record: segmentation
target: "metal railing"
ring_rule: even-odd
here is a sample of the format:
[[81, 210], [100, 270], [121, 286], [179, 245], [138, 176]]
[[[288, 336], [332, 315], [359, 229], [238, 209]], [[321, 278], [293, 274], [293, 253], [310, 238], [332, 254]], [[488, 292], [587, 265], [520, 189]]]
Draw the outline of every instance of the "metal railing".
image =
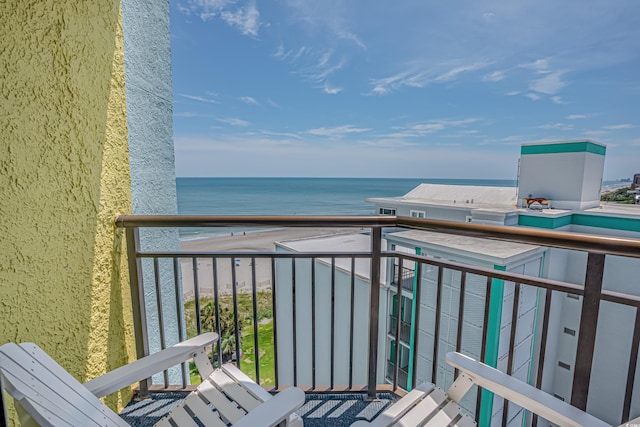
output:
[[[533, 385], [541, 388], [547, 351], [552, 293], [560, 292], [581, 297], [582, 303], [570, 403], [579, 408], [586, 409], [592, 370], [599, 309], [603, 301], [634, 308], [636, 314], [628, 366], [622, 420], [629, 418], [640, 339], [640, 297], [602, 289], [605, 260], [607, 255], [640, 258], [640, 244], [638, 240], [532, 229], [482, 225], [391, 216], [374, 217], [290, 217], [223, 216], [144, 216], [122, 215], [116, 219], [117, 226], [126, 229], [137, 350], [139, 358], [149, 353], [142, 269], [142, 259], [152, 259], [156, 273], [159, 259], [173, 259], [176, 295], [179, 289], [179, 259], [192, 259], [195, 270], [197, 259], [210, 259], [213, 265], [215, 306], [219, 305], [215, 267], [218, 262], [230, 262], [230, 273], [235, 276], [234, 258], [252, 259], [252, 280], [254, 347], [255, 358], [259, 359], [255, 267], [256, 259], [270, 259], [275, 371], [275, 387], [295, 385], [336, 388], [365, 391], [370, 398], [374, 398], [380, 379], [393, 378], [393, 388], [397, 387], [399, 368], [396, 364], [392, 377], [383, 367], [386, 360], [379, 353], [379, 333], [386, 320], [381, 314], [381, 266], [398, 264], [389, 281], [394, 283], [396, 295], [403, 295], [403, 262], [415, 265], [415, 277], [422, 278], [425, 265], [436, 274], [435, 285], [434, 317], [430, 323], [433, 338], [431, 381], [438, 381], [438, 369], [442, 367], [440, 330], [443, 323], [443, 275], [445, 271], [457, 272], [459, 279], [457, 283], [456, 343], [447, 344], [457, 351], [463, 349], [463, 333], [470, 276], [474, 278], [474, 287], [483, 290], [483, 305], [479, 360], [486, 361], [488, 326], [491, 314], [490, 303], [495, 281], [513, 282], [514, 288], [506, 372], [511, 375], [516, 367], [514, 358], [520, 290], [531, 285], [542, 293], [540, 330], [537, 334], [537, 352], [532, 358]], [[382, 251], [382, 231], [384, 227], [397, 227], [588, 252], [584, 286], [394, 251]], [[362, 252], [145, 252], [140, 250], [138, 229], [145, 227], [226, 227], [230, 226], [317, 227], [352, 227], [356, 230], [370, 229], [371, 250]], [[363, 260], [370, 262], [366, 295], [356, 282], [355, 265]], [[238, 296], [234, 286], [233, 293], [236, 349], [240, 348]], [[418, 357], [413, 357], [407, 373], [407, 385], [415, 387], [417, 379]], [[196, 314], [200, 312], [197, 274], [193, 276]], [[355, 342], [363, 321], [366, 326], [367, 343]], [[416, 286], [413, 298], [419, 307], [423, 300], [423, 286]], [[486, 394], [478, 392], [475, 407], [477, 417]], [[421, 328], [412, 329], [414, 348], [418, 348]], [[401, 335], [400, 323], [396, 322], [394, 335], [397, 343]], [[412, 324], [420, 325], [420, 310], [415, 310]], [[322, 283], [318, 283], [321, 269], [329, 272]], [[260, 365], [256, 359], [255, 376], [260, 383]], [[310, 328], [301, 329], [303, 317], [310, 320]], [[364, 294], [369, 304], [355, 304]], [[507, 417], [508, 402], [504, 401], [503, 421]], [[160, 335], [163, 342], [163, 322], [160, 314]], [[367, 387], [357, 387], [359, 379], [364, 379]], [[401, 298], [397, 298], [397, 313], [401, 312]], [[149, 385], [148, 381], [140, 385], [143, 393]], [[197, 314], [197, 332], [201, 332], [200, 319]], [[367, 373], [356, 372], [364, 364]], [[394, 359], [399, 360], [399, 344]], [[158, 290], [158, 308], [162, 306]], [[215, 325], [220, 332], [219, 317]], [[286, 366], [290, 375], [283, 373]]]

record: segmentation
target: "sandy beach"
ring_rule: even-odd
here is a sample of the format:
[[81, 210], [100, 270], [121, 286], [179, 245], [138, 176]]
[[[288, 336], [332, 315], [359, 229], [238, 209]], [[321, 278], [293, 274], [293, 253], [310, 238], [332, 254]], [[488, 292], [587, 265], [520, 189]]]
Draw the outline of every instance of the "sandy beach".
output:
[[[193, 251], [197, 252], [212, 251], [250, 252], [271, 251], [275, 250], [275, 242], [346, 233], [360, 231], [356, 228], [287, 228], [274, 230], [192, 240], [181, 241], [180, 246], [181, 251]], [[219, 258], [216, 263], [219, 294], [231, 294], [233, 281], [232, 269], [235, 269], [237, 288], [240, 292], [251, 292], [252, 272], [251, 258], [231, 256], [227, 258]], [[197, 278], [200, 296], [212, 296], [214, 287], [213, 263], [211, 259], [197, 259]], [[259, 290], [270, 290], [272, 276], [270, 259], [256, 259], [255, 271], [256, 275], [256, 283]], [[182, 259], [182, 283], [185, 300], [190, 300], [194, 298], [194, 286], [193, 263], [191, 259]]]

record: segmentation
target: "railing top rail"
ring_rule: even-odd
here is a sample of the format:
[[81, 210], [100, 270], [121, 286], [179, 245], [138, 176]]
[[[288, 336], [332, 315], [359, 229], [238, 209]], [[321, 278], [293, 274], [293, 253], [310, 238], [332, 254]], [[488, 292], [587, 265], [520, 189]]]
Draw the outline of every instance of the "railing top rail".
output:
[[463, 236], [522, 243], [573, 250], [640, 258], [640, 240], [627, 238], [593, 235], [580, 233], [546, 230], [535, 228], [487, 225], [439, 220], [389, 216], [223, 216], [201, 215], [119, 215], [116, 219], [116, 226], [121, 227], [216, 227], [239, 226], [313, 227], [347, 227], [360, 228], [401, 227]]
[[418, 219], [407, 217], [397, 217], [395, 225], [399, 227], [472, 237], [531, 244], [550, 247], [640, 258], [640, 240], [636, 239], [586, 234], [581, 233], [547, 230], [536, 228], [531, 228], [477, 224], [449, 221], [425, 219]]
[[395, 226], [396, 218], [392, 216], [263, 216], [235, 215], [220, 216], [216, 215], [118, 215], [115, 224], [119, 227], [216, 227], [243, 226], [263, 226], [294, 227], [372, 227], [378, 228]]

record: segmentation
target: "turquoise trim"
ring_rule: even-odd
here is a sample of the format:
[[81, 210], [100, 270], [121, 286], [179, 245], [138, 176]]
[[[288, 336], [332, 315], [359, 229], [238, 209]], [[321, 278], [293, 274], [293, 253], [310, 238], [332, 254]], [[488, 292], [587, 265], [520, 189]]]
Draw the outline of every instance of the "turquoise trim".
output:
[[540, 154], [573, 153], [582, 152], [591, 153], [604, 156], [606, 153], [606, 147], [589, 141], [582, 141], [578, 142], [572, 142], [549, 144], [527, 145], [521, 146], [521, 155]]
[[[418, 308], [415, 297], [419, 283], [419, 278], [414, 274], [411, 319], [410, 333], [409, 354], [409, 361], [407, 381], [407, 392], [412, 390], [413, 377], [414, 373], [413, 370], [415, 354], [418, 350], [414, 351], [415, 343], [415, 330], [418, 325], [416, 325], [416, 317]], [[416, 255], [421, 255], [421, 250], [420, 246], [415, 248]], [[417, 272], [417, 267], [418, 263], [416, 262], [414, 266], [414, 272]]]
[[[504, 280], [498, 279], [492, 279], [491, 289], [492, 288], [489, 306], [489, 315], [487, 328], [487, 337], [485, 358], [484, 363], [492, 367], [496, 368], [498, 359], [500, 332], [504, 294]], [[482, 392], [482, 402], [480, 410], [479, 425], [484, 426], [490, 426], [493, 406], [493, 393], [483, 389]], [[506, 271], [506, 266], [494, 265], [494, 270], [502, 271]]]
[[535, 216], [531, 215], [520, 214], [518, 218], [518, 225], [522, 226], [526, 226], [539, 228], [552, 229], [558, 228], [572, 224], [572, 215], [570, 214], [564, 216], [558, 217]]
[[601, 228], [615, 229], [629, 231], [640, 232], [640, 218], [627, 218], [593, 215], [577, 214], [573, 214], [572, 219], [572, 224], [577, 225]]
[[640, 232], [640, 218], [627, 218], [597, 215], [592, 215], [576, 213], [558, 217], [549, 217], [534, 215], [519, 214], [517, 225], [549, 229], [554, 229], [573, 224], [574, 225], [586, 226], [598, 228], [612, 229], [637, 232]]

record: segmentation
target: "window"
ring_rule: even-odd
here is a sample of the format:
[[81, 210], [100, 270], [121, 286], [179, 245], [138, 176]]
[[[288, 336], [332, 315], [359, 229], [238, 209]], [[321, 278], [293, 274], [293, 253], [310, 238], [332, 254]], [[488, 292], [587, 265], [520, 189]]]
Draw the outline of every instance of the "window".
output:
[[379, 214], [382, 215], [396, 215], [396, 209], [392, 208], [381, 207], [380, 209], [379, 207]]
[[410, 216], [416, 218], [426, 218], [425, 211], [414, 210], [410, 210]]

